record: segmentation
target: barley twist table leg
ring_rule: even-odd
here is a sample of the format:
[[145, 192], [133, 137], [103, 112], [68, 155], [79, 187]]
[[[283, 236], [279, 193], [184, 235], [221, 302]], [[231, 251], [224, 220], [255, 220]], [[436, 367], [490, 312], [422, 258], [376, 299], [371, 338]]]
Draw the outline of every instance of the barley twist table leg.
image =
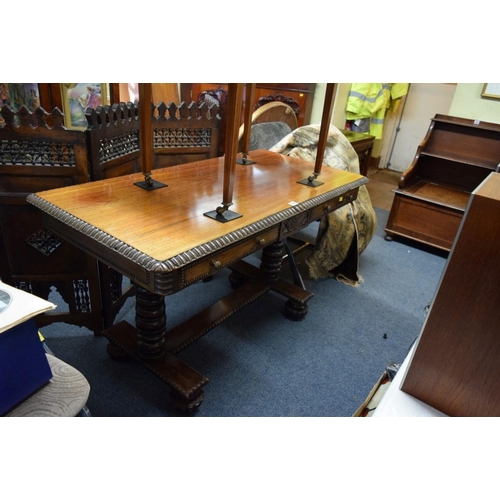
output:
[[[262, 254], [262, 260], [260, 268], [266, 275], [269, 283], [276, 282], [279, 278], [282, 262], [282, 258], [284, 251], [285, 245], [283, 241], [279, 241], [264, 248]], [[308, 307], [306, 303], [289, 296], [289, 300], [285, 303], [285, 316], [289, 319], [296, 321], [302, 320], [306, 315], [308, 311]]]
[[284, 244], [281, 240], [265, 247], [262, 252], [261, 263], [260, 268], [265, 274], [267, 276], [268, 282], [273, 282], [278, 280], [281, 268], [283, 252], [284, 252]]
[[153, 293], [139, 286], [138, 285], [136, 295], [136, 311], [137, 345], [141, 356], [148, 359], [152, 359], [160, 357], [165, 354], [165, 346], [166, 320], [164, 297]]

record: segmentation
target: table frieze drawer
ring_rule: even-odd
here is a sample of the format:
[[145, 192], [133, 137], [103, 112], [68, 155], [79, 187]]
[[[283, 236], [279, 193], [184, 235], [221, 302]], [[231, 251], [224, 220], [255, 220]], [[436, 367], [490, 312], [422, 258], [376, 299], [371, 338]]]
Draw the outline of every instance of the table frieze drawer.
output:
[[274, 242], [278, 239], [278, 226], [271, 229], [252, 236], [244, 240], [222, 250], [211, 254], [205, 259], [194, 264], [186, 267], [181, 271], [181, 280], [180, 287], [182, 288], [202, 278], [207, 277], [222, 268], [234, 263], [248, 255], [253, 253]]
[[311, 222], [337, 209], [342, 206], [347, 204], [353, 201], [357, 198], [358, 189], [356, 189], [344, 194], [333, 198], [317, 206], [312, 209], [311, 218]]

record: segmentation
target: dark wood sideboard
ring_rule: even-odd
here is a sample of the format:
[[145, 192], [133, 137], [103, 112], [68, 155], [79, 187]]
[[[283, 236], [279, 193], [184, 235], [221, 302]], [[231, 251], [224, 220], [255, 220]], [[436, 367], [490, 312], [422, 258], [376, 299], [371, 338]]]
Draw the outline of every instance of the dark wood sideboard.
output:
[[[289, 105], [295, 112], [297, 119], [297, 123], [299, 127], [310, 123], [311, 114], [316, 83], [256, 83], [253, 93], [253, 111], [266, 104], [275, 101], [280, 101]], [[210, 102], [214, 99], [218, 102], [222, 124], [219, 140], [219, 154], [224, 156], [225, 135], [227, 120], [228, 83], [185, 83], [180, 85], [182, 102]], [[246, 84], [243, 93], [243, 107], [246, 99]], [[243, 113], [242, 111], [240, 123], [243, 123]]]
[[[276, 100], [281, 100], [290, 105], [296, 110], [298, 126], [308, 124], [310, 119], [316, 83], [257, 83], [255, 86], [254, 99], [254, 103], [257, 108], [259, 104]], [[181, 85], [181, 100], [185, 102], [196, 101], [200, 94], [207, 91], [216, 91], [219, 89], [226, 93], [228, 89], [228, 83], [187, 83]], [[223, 109], [223, 102], [221, 107]]]
[[402, 236], [447, 251], [451, 249], [472, 191], [492, 172], [498, 169], [500, 162], [500, 124], [437, 114], [431, 121], [427, 134], [418, 148], [412, 164], [401, 176], [385, 230], [387, 240], [395, 236]]
[[375, 137], [365, 133], [360, 133], [347, 130], [342, 130], [343, 133], [349, 141], [358, 155], [360, 172], [362, 176], [367, 176], [370, 162], [371, 154], [374, 145]]

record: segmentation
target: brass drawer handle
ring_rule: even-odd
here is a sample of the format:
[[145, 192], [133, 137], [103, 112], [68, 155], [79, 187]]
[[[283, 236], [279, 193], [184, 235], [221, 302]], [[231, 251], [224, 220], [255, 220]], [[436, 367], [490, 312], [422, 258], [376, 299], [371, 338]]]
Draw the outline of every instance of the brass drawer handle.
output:
[[259, 244], [257, 245], [264, 246], [266, 242], [265, 238], [260, 238], [261, 239], [258, 239], [257, 243]]
[[216, 260], [212, 260], [209, 265], [215, 269], [220, 269], [222, 267], [222, 263], [220, 261]]

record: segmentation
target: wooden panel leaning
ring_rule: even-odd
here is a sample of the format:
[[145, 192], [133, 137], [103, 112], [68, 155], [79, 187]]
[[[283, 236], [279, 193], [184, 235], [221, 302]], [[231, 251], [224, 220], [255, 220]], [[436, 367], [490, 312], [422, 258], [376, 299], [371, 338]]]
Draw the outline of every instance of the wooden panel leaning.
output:
[[451, 249], [471, 193], [491, 172], [495, 171], [500, 162], [500, 124], [490, 123], [438, 114], [432, 120], [426, 136], [418, 148], [412, 164], [401, 176], [385, 230], [389, 240], [394, 236], [402, 236], [447, 251]]
[[500, 267], [497, 262], [500, 251], [500, 173], [493, 173], [472, 193], [460, 230], [450, 254], [439, 285], [400, 389], [450, 416], [500, 416], [500, 334], [500, 310], [498, 306], [500, 295]]

